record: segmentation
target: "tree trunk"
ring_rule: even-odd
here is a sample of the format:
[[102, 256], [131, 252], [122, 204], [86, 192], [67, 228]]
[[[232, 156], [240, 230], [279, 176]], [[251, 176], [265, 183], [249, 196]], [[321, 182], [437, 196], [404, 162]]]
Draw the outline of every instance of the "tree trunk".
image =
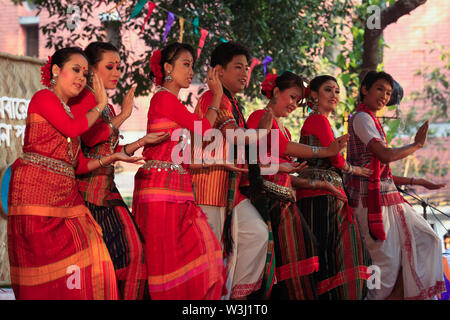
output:
[[407, 14], [426, 2], [426, 0], [398, 0], [391, 6], [382, 10], [380, 13], [380, 29], [369, 29], [366, 20], [364, 36], [363, 59], [360, 75], [360, 82], [364, 77], [368, 71], [375, 70], [377, 66], [380, 62], [379, 55], [380, 50], [379, 45], [379, 40], [383, 33], [383, 30], [389, 25], [396, 22], [401, 17]]

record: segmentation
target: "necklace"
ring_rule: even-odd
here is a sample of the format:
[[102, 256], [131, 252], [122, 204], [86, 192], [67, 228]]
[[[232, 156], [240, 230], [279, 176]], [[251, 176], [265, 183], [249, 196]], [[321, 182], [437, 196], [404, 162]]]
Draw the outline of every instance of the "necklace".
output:
[[[69, 157], [71, 160], [72, 164], [75, 164], [74, 160], [78, 154], [78, 153], [80, 146], [79, 144], [75, 155], [74, 157], [74, 155], [72, 145], [72, 141], [70, 137], [67, 137], [68, 149], [67, 154], [68, 152]], [[58, 98], [62, 104], [65, 111], [73, 120], [74, 118], [69, 106], [58, 96], [54, 90], [51, 90]]]

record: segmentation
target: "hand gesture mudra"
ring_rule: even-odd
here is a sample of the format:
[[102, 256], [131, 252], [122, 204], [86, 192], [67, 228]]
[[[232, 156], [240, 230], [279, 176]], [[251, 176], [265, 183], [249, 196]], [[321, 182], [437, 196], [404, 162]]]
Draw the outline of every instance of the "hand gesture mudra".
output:
[[214, 96], [222, 96], [223, 92], [222, 84], [220, 80], [218, 75], [218, 71], [217, 67], [215, 68], [210, 68], [208, 71], [206, 79], [208, 87], [212, 92]]
[[97, 102], [100, 105], [104, 108], [108, 102], [108, 101], [105, 88], [101, 78], [95, 73], [94, 72], [93, 79], [93, 85], [94, 95]]
[[137, 85], [133, 85], [131, 89], [129, 89], [124, 98], [122, 104], [122, 108], [121, 112], [128, 116], [130, 116], [131, 115], [134, 103], [134, 96]]

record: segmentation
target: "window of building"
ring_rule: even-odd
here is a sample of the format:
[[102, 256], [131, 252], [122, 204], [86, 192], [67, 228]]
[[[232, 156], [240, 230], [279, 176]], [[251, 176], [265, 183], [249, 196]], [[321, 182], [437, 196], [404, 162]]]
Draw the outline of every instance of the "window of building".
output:
[[25, 38], [24, 44], [25, 46], [24, 51], [25, 55], [33, 57], [39, 57], [39, 17], [33, 16], [27, 16], [25, 17], [19, 17], [19, 23], [23, 29]]
[[26, 45], [26, 55], [29, 56], [34, 57], [38, 57], [39, 55], [39, 26], [37, 25], [29, 25], [25, 27]]

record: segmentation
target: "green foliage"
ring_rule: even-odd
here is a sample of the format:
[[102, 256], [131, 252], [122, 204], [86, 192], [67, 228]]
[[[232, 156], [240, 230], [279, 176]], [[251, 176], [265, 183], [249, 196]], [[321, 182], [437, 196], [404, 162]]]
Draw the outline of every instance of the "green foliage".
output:
[[[46, 47], [54, 49], [76, 44], [81, 40], [106, 40], [105, 28], [115, 29], [119, 31], [118, 44], [122, 61], [124, 61], [123, 80], [118, 85], [119, 94], [114, 97], [114, 102], [118, 102], [132, 83], [137, 83], [136, 95], [140, 96], [150, 94], [149, 67], [148, 61], [152, 51], [162, 46], [162, 38], [167, 17], [167, 10], [185, 19], [183, 41], [197, 47], [200, 35], [195, 34], [191, 21], [197, 16], [199, 20], [199, 26], [210, 32], [199, 60], [197, 61], [195, 69], [199, 81], [203, 81], [211, 50], [221, 42], [221, 37], [242, 42], [250, 48], [254, 56], [261, 60], [269, 54], [274, 60], [268, 67], [268, 73], [274, 68], [279, 72], [288, 70], [311, 77], [315, 70], [313, 59], [321, 54], [323, 41], [337, 37], [342, 26], [342, 22], [334, 18], [349, 15], [352, 1], [344, 0], [330, 2], [311, 0], [253, 0], [243, 1], [235, 0], [159, 1], [143, 33], [139, 35], [148, 49], [145, 53], [139, 55], [124, 46], [122, 40], [130, 31], [138, 33], [146, 15], [147, 5], [136, 18], [127, 21], [136, 2], [125, 4], [117, 8], [121, 16], [120, 21], [98, 24], [99, 17], [93, 15], [97, 1], [34, 0], [41, 10], [46, 9], [56, 20], [40, 27], [46, 39]], [[263, 69], [261, 65], [253, 71], [249, 87], [244, 91], [247, 96], [254, 98], [258, 96], [263, 78]], [[80, 16], [83, 27], [69, 32], [66, 23], [70, 16], [67, 10], [69, 5], [77, 6], [81, 9]], [[178, 41], [179, 33], [178, 18], [168, 36], [166, 43]], [[109, 9], [122, 0], [106, 1]], [[23, 1], [13, 0], [19, 3]]]

